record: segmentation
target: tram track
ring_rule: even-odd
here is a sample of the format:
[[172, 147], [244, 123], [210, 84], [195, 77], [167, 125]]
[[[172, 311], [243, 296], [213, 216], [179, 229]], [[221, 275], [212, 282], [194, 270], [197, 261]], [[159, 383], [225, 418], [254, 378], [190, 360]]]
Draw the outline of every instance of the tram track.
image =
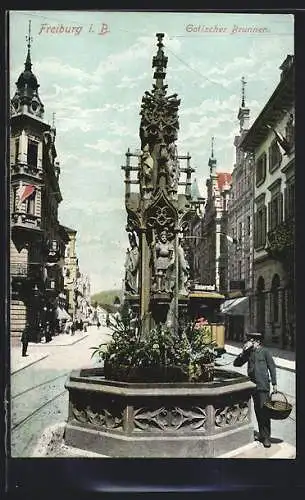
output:
[[13, 400], [29, 392], [42, 387], [59, 379], [67, 376], [70, 372], [71, 371], [68, 371], [64, 373], [46, 381], [29, 388], [25, 389], [25, 390], [13, 395], [11, 395], [11, 400]]
[[29, 420], [35, 416], [42, 410], [47, 406], [52, 403], [57, 399], [67, 393], [67, 392], [66, 388], [64, 390], [54, 396], [46, 401], [38, 407], [36, 408], [25, 417], [19, 421], [15, 424], [11, 426], [11, 432], [13, 432], [29, 421]]

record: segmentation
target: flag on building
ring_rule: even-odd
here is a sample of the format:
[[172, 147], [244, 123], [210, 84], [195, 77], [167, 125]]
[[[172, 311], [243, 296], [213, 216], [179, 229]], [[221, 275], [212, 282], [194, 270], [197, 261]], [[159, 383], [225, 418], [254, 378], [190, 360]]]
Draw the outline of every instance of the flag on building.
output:
[[276, 137], [277, 142], [287, 156], [291, 148], [290, 145], [284, 136], [269, 124], [266, 124], [267, 127], [273, 131]]
[[228, 241], [234, 244], [237, 244], [238, 243], [236, 239], [231, 237], [232, 236], [226, 235], [225, 235]]
[[21, 185], [19, 189], [18, 190], [19, 200], [18, 204], [18, 208], [20, 208], [21, 204], [28, 198], [33, 194], [36, 189], [36, 187], [35, 186], [30, 184], [31, 185]]

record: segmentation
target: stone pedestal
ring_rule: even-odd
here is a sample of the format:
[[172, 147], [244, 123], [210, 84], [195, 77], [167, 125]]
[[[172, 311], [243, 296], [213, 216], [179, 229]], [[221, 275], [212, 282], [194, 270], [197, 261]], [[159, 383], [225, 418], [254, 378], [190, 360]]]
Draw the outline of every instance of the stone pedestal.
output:
[[73, 371], [66, 384], [69, 394], [69, 416], [65, 431], [65, 441], [67, 445], [113, 457], [157, 457], [161, 458], [182, 457], [187, 458], [216, 457], [246, 445], [253, 441], [253, 431], [251, 420], [250, 397], [255, 386], [246, 376], [223, 370], [217, 370], [215, 380], [210, 383], [127, 383], [104, 380], [100, 368]]

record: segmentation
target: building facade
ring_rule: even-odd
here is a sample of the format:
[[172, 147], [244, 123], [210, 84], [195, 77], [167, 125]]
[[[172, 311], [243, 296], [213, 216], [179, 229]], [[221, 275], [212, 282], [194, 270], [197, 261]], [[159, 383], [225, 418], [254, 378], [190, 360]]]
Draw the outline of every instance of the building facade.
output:
[[254, 188], [254, 256], [253, 269], [254, 323], [256, 328], [264, 334], [265, 343], [293, 349], [295, 341], [295, 270], [294, 247], [295, 185], [294, 134], [294, 57], [289, 55], [280, 67], [281, 73], [280, 81], [271, 97], [247, 133], [241, 141], [240, 146], [244, 151], [253, 153], [255, 157]]
[[79, 268], [78, 259], [76, 253], [76, 239], [77, 231], [71, 228], [65, 226], [64, 228], [68, 235], [69, 239], [67, 243], [65, 248], [64, 269], [64, 285], [67, 307], [68, 312], [73, 318], [75, 315], [75, 299], [74, 292], [76, 281], [80, 275]]
[[10, 138], [10, 207], [11, 229], [10, 255], [11, 293], [11, 304], [10, 325], [12, 337], [20, 337], [26, 323], [30, 323], [31, 340], [40, 341], [41, 324], [45, 321], [55, 322], [56, 301], [63, 290], [62, 266], [66, 235], [62, 234], [58, 220], [58, 206], [62, 199], [59, 184], [59, 176], [60, 172], [55, 145], [56, 130], [44, 120], [44, 107], [38, 92], [39, 85], [36, 77], [32, 71], [31, 52], [31, 37], [29, 32], [27, 54], [24, 70], [20, 75], [16, 83], [16, 91], [11, 101]]
[[228, 208], [228, 224], [227, 231], [234, 241], [234, 244], [228, 245], [228, 298], [248, 297], [244, 300], [231, 301], [228, 317], [228, 324], [227, 335], [229, 339], [242, 341], [246, 330], [250, 328], [253, 322], [252, 292], [253, 284], [253, 222], [254, 200], [254, 181], [253, 177], [254, 165], [252, 153], [243, 151], [240, 147], [240, 143], [249, 129], [250, 110], [245, 104], [245, 81], [242, 77], [242, 99], [238, 114], [239, 126], [239, 135], [234, 138], [235, 154], [235, 163], [233, 168]]
[[222, 292], [227, 290], [228, 272], [227, 274], [228, 258], [228, 241], [226, 237], [228, 220], [227, 219], [228, 203], [231, 179], [231, 174], [226, 172], [216, 172], [217, 163], [212, 146], [212, 152], [209, 161], [210, 175], [206, 182], [207, 190], [207, 198], [204, 207], [204, 212], [202, 217], [197, 215], [192, 223], [193, 251], [194, 280], [205, 285], [214, 285], [216, 290]]

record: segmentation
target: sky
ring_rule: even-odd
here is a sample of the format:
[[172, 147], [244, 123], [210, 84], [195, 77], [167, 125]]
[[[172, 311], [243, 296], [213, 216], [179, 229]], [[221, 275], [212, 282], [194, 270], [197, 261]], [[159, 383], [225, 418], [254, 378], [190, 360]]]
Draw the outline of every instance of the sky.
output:
[[10, 37], [10, 97], [14, 96], [16, 79], [23, 70], [27, 51], [28, 23], [31, 19], [33, 43], [31, 48], [32, 70], [38, 79], [40, 97], [45, 107], [45, 121], [51, 123], [55, 112], [56, 146], [61, 170], [60, 183], [63, 199], [59, 208], [59, 223], [77, 230], [77, 253], [79, 260], [80, 271], [89, 275], [92, 293], [113, 288], [121, 288], [124, 271], [125, 254], [128, 244], [124, 198], [124, 173], [120, 167], [125, 163], [126, 150], [137, 151], [140, 147], [139, 132], [141, 99], [146, 90], [151, 90], [153, 81], [152, 57], [156, 54], [156, 32], [164, 33], [164, 50], [168, 58], [166, 81], [169, 95], [176, 92], [181, 100], [179, 111], [180, 128], [177, 143], [179, 155], [191, 153], [191, 162], [202, 196], [206, 195], [205, 184], [209, 173], [208, 162], [211, 150], [211, 138], [215, 136], [214, 147], [218, 171], [233, 172], [235, 153], [233, 143], [239, 129], [237, 117], [241, 99], [241, 77], [246, 77], [246, 104], [250, 109], [250, 125], [254, 121], [272, 94], [280, 79], [280, 66], [288, 54], [294, 54], [294, 19], [292, 14], [260, 14], [201, 12], [194, 13], [81, 11], [46, 11], [14, 11], [10, 13], [9, 29]]

